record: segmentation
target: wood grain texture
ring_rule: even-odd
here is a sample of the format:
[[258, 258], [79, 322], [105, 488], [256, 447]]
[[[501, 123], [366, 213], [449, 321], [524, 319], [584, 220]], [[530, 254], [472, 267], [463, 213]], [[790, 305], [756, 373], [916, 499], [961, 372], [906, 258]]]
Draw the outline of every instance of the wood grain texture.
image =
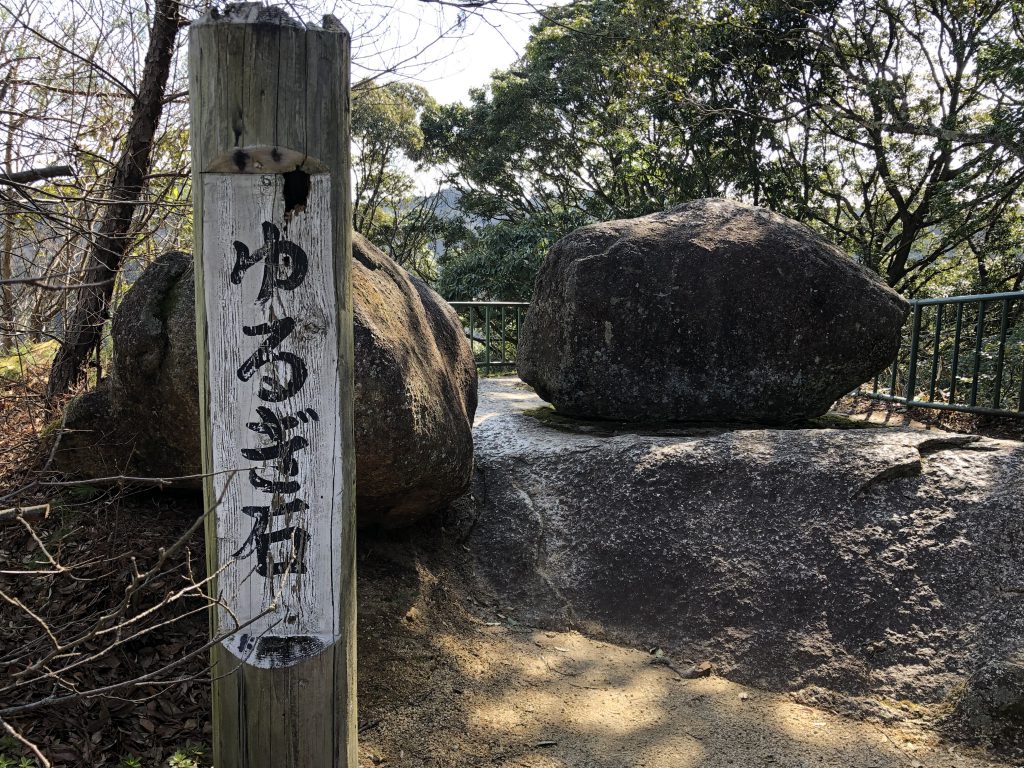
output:
[[218, 635], [235, 632], [224, 646], [242, 661], [264, 668], [287, 666], [319, 653], [338, 640], [340, 564], [335, 558], [342, 528], [344, 485], [341, 470], [341, 420], [338, 414], [337, 331], [331, 243], [330, 178], [325, 174], [313, 176], [305, 209], [286, 225], [282, 175], [208, 174], [204, 176], [203, 244], [211, 430], [211, 456], [217, 507], [218, 588], [223, 603], [218, 616]]
[[[211, 594], [249, 610], [276, 594], [277, 629], [262, 631], [318, 637], [325, 647], [307, 659], [288, 654], [287, 666], [256, 665], [238, 648], [217, 644], [213, 651], [214, 760], [218, 768], [356, 767], [354, 447], [352, 433], [352, 310], [349, 271], [351, 245], [348, 140], [349, 36], [338, 24], [313, 29], [289, 21], [276, 9], [249, 4], [230, 17], [206, 17], [190, 26], [190, 86], [194, 180], [193, 191], [203, 454], [207, 519], [207, 558], [210, 574], [229, 562], [211, 586]], [[310, 546], [330, 538], [330, 564], [307, 548], [306, 574], [280, 573], [272, 580], [255, 573], [258, 557], [238, 553], [238, 536], [252, 532], [252, 516], [240, 512], [251, 467], [264, 466], [275, 481], [299, 480], [299, 493], [278, 493], [280, 503], [303, 499], [310, 509], [287, 512], [288, 526], [307, 527]], [[264, 304], [254, 303], [262, 285], [264, 262], [251, 264], [238, 285], [230, 282], [237, 240], [253, 250], [263, 245], [263, 220], [284, 231], [283, 176], [265, 171], [289, 172], [292, 157], [297, 167], [314, 175], [305, 210], [296, 212], [288, 224], [287, 239], [301, 246], [309, 258], [309, 271], [301, 287], [278, 291]], [[308, 374], [304, 387], [287, 399], [269, 403], [258, 396], [260, 385], [286, 387], [294, 371], [281, 359], [256, 365], [245, 383], [238, 376], [239, 369], [268, 334], [240, 334], [231, 343], [222, 329], [283, 321], [290, 316], [296, 324], [270, 353], [304, 351]], [[287, 459], [248, 459], [241, 453], [271, 446], [270, 434], [249, 429], [248, 423], [260, 424], [259, 406], [290, 415], [312, 407], [321, 420], [297, 421], [285, 438], [302, 437], [309, 447], [294, 450], [295, 476]], [[280, 147], [282, 160], [275, 165], [250, 161], [225, 167], [223, 159], [255, 147], [255, 161]], [[210, 613], [213, 633], [238, 617], [223, 609]], [[276, 543], [278, 563], [287, 562], [290, 540]], [[291, 267], [280, 257], [273, 274], [286, 281]], [[336, 446], [332, 460], [315, 453], [331, 443]], [[325, 515], [320, 503], [329, 496], [337, 512]], [[234, 445], [221, 431], [240, 433]], [[230, 387], [250, 386], [242, 396]], [[329, 592], [331, 605], [318, 601]]]

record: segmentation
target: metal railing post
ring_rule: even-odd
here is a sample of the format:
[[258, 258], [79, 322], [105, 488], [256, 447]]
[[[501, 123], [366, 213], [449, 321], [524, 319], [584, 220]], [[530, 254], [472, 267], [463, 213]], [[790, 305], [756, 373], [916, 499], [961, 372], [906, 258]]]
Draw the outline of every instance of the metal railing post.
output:
[[489, 304], [484, 307], [484, 321], [485, 327], [484, 331], [485, 341], [485, 370], [487, 375], [490, 375], [491, 369], [491, 307]]
[[1008, 330], [1009, 308], [1009, 299], [1004, 299], [1002, 303], [1002, 307], [995, 376], [993, 400], [993, 408], [999, 409], [1001, 402], [1001, 393], [1005, 353], [1006, 338]]
[[1017, 412], [1024, 414], [1024, 359], [1021, 362], [1021, 371], [1018, 395], [1018, 399]]
[[506, 308], [503, 304], [500, 308], [501, 336], [501, 357], [500, 364], [504, 367], [507, 361], [506, 358], [507, 354], [506, 341]]
[[[523, 310], [528, 307], [528, 302], [472, 301], [454, 301], [449, 303], [461, 317], [465, 314], [463, 326], [472, 347], [477, 368], [485, 374], [490, 374], [492, 370], [505, 371], [513, 368], [516, 364], [521, 335], [521, 323]], [[509, 325], [514, 315], [515, 321], [515, 333], [511, 332]], [[494, 322], [500, 322], [500, 330], [494, 330]], [[496, 345], [500, 346], [500, 352], [496, 352]]]
[[978, 302], [978, 316], [976, 326], [976, 335], [973, 365], [971, 393], [969, 401], [969, 405], [973, 407], [977, 405], [977, 398], [980, 372], [981, 368], [981, 357], [984, 331], [985, 309], [986, 305], [984, 299]]
[[937, 383], [940, 357], [941, 335], [942, 324], [944, 305], [940, 304], [937, 307], [935, 329], [933, 341], [932, 369], [929, 390], [929, 402], [935, 401], [935, 392]]
[[921, 304], [914, 303], [913, 320], [910, 348], [910, 356], [908, 366], [907, 384], [903, 399], [907, 402], [910, 402], [915, 399], [918, 353], [918, 348], [920, 335], [921, 319]]
[[[884, 371], [873, 377], [870, 391], [858, 386], [855, 393], [875, 399], [898, 402], [936, 409], [1000, 415], [1024, 414], [1024, 360], [1019, 359], [1017, 344], [1007, 344], [1012, 326], [1012, 301], [1024, 300], [1024, 291], [1016, 292], [914, 300], [909, 337], [901, 340], [896, 356], [888, 370], [890, 378], [887, 386], [882, 378]], [[526, 302], [451, 302], [454, 308], [466, 317], [464, 327], [473, 346], [477, 368], [486, 375], [495, 370], [507, 370], [516, 365], [521, 338], [524, 312], [530, 305]], [[957, 403], [965, 319], [975, 325], [971, 388], [961, 403]], [[944, 364], [944, 333], [948, 339], [950, 321], [948, 305], [956, 305], [953, 323], [948, 398], [940, 389], [941, 370]], [[982, 405], [978, 405], [981, 391], [984, 354], [995, 358], [993, 396]], [[923, 333], [931, 336], [931, 368], [929, 378], [922, 384], [922, 400], [916, 398], [920, 373]], [[987, 309], [986, 302], [1002, 302], [997, 346], [994, 337], [986, 339], [985, 328]], [[906, 379], [902, 389], [899, 382], [902, 350], [909, 344]], [[925, 308], [934, 305], [936, 309], [934, 330], [926, 326]], [[1003, 402], [1011, 399], [1012, 394], [1001, 392], [1004, 387], [1011, 391], [1019, 385], [1016, 411]], [[978, 306], [976, 319], [966, 317], [965, 307], [972, 304]], [[501, 322], [501, 330], [496, 334], [492, 323]], [[1019, 365], [1021, 374], [1019, 383], [1014, 377]], [[501, 354], [495, 354], [495, 344], [501, 344]], [[515, 333], [510, 327], [514, 315]], [[483, 324], [483, 334], [477, 326]], [[926, 388], [927, 400], [923, 399]]]
[[951, 405], [955, 403], [959, 363], [959, 355], [962, 331], [963, 311], [964, 303], [957, 304], [955, 330], [953, 350], [951, 365], [951, 377], [950, 392], [948, 401]]

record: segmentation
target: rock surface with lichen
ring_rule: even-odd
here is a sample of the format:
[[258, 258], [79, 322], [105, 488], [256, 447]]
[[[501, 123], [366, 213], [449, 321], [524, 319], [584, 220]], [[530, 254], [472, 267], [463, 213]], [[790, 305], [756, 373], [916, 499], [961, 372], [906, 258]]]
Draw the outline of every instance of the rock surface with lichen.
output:
[[802, 224], [764, 209], [722, 199], [707, 199], [641, 218], [586, 225], [554, 244], [537, 277], [534, 298], [524, 323], [518, 358], [519, 375], [558, 410], [572, 416], [639, 421], [668, 420], [783, 424], [821, 415], [839, 398], [892, 362], [909, 304], [875, 276]]
[[718, 672], [733, 681], [774, 690], [811, 691], [818, 688], [868, 700], [917, 703], [939, 713], [954, 707], [976, 736], [1024, 748], [1020, 653], [1024, 646], [1024, 547], [1024, 443], [905, 428], [862, 428], [834, 419], [797, 429], [643, 427], [559, 417], [516, 379], [482, 380], [481, 403], [475, 431], [476, 465], [473, 493], [456, 504], [457, 520], [477, 578], [503, 612], [525, 626], [578, 630], [590, 636], [664, 651], [676, 660], [711, 661]]

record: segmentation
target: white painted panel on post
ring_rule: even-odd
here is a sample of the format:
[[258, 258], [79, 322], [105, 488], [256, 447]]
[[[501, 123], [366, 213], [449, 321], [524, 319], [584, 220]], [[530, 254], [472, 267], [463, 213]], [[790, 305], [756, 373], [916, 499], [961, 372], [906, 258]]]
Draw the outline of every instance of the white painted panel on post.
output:
[[218, 634], [233, 633], [223, 644], [239, 659], [262, 668], [286, 667], [317, 654], [337, 641], [339, 635], [343, 492], [339, 395], [338, 336], [329, 175], [299, 177], [299, 193], [307, 177], [310, 182], [304, 207], [285, 220], [285, 183], [283, 175], [203, 174], [203, 261], [208, 350], [212, 461], [217, 502], [215, 513], [220, 566]]

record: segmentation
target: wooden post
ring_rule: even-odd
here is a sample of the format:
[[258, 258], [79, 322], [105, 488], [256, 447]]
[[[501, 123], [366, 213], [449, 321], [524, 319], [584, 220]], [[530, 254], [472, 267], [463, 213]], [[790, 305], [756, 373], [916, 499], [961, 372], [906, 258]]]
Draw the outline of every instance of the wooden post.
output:
[[280, 9], [247, 2], [212, 12], [190, 27], [190, 81], [197, 327], [205, 498], [207, 507], [207, 563], [218, 605], [211, 612], [213, 679], [214, 764], [219, 768], [355, 768], [357, 761], [355, 677], [355, 560], [352, 335], [348, 85], [350, 36], [332, 16], [319, 27], [305, 26]]

